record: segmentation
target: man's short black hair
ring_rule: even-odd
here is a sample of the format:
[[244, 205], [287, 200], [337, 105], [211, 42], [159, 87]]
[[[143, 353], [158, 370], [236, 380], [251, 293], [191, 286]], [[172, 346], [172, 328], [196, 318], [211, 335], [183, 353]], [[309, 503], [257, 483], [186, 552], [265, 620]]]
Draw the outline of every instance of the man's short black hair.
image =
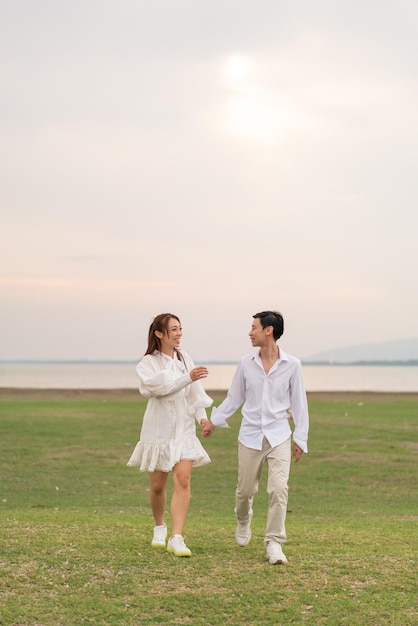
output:
[[284, 323], [283, 316], [279, 312], [275, 311], [265, 311], [257, 313], [252, 317], [255, 319], [257, 318], [260, 319], [261, 326], [264, 328], [271, 326], [273, 327], [273, 336], [276, 341], [281, 337], [284, 331]]

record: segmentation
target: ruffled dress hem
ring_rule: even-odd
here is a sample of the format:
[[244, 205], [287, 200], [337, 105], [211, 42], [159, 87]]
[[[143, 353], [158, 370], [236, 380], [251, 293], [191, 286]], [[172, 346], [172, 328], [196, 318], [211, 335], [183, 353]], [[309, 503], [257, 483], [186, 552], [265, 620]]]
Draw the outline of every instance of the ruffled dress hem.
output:
[[140, 471], [145, 472], [161, 471], [169, 473], [180, 460], [193, 460], [193, 467], [202, 466], [211, 462], [210, 458], [199, 441], [196, 436], [190, 436], [178, 444], [168, 442], [164, 444], [146, 443], [139, 441], [136, 446], [127, 465], [139, 467]]

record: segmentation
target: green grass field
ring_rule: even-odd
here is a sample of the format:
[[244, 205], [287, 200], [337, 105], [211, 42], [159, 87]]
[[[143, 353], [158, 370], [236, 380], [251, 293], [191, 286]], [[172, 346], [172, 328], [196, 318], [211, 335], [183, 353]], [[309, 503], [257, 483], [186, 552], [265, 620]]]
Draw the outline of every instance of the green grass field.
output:
[[150, 547], [153, 523], [148, 502], [148, 476], [125, 465], [138, 438], [145, 402], [133, 393], [45, 392], [9, 393], [2, 389], [0, 401], [0, 624], [10, 626], [118, 625], [125, 626], [156, 624], [207, 626], [291, 624], [370, 626], [418, 624], [417, 600], [418, 440], [418, 395], [368, 394], [310, 394], [309, 401], [311, 420], [310, 451], [299, 464], [292, 464], [287, 523], [288, 541], [284, 548], [290, 564], [271, 567], [265, 559], [263, 538], [267, 506], [265, 474], [254, 504], [253, 539], [247, 548], [239, 548], [234, 541], [235, 521], [233, 511], [237, 469], [236, 440], [240, 416], [231, 417], [231, 430], [218, 430], [204, 443], [213, 463], [193, 471], [192, 500], [185, 532], [186, 541], [193, 552], [192, 559], [182, 559]]

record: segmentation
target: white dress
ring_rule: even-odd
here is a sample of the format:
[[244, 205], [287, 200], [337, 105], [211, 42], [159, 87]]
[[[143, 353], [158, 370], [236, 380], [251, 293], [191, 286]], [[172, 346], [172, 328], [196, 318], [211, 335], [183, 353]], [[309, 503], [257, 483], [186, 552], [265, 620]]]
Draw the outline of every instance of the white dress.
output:
[[141, 471], [153, 472], [157, 470], [168, 472], [181, 460], [192, 460], [195, 467], [209, 463], [210, 459], [196, 435], [196, 420], [200, 426], [200, 420], [207, 417], [205, 408], [211, 406], [213, 401], [206, 393], [200, 381], [192, 382], [189, 373], [195, 366], [189, 355], [184, 350], [178, 350], [184, 360], [179, 360], [176, 355], [172, 358], [165, 354], [157, 351], [142, 358], [135, 369], [140, 379], [139, 388], [140, 394], [149, 399], [143, 420], [140, 438], [128, 462], [128, 466], [138, 466]]

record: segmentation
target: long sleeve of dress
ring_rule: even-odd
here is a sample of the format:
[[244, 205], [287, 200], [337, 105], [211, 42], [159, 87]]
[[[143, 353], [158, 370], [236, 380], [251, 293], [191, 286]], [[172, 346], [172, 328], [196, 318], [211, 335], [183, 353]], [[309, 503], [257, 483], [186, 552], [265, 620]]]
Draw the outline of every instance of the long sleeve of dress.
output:
[[155, 370], [155, 362], [145, 357], [137, 364], [136, 370], [139, 380], [139, 391], [145, 398], [167, 396], [177, 392], [192, 383], [189, 373], [187, 372], [179, 376], [178, 370], [174, 367], [169, 366], [165, 369], [161, 370]]
[[[202, 418], [207, 418], [205, 409], [213, 404], [213, 400], [207, 395], [201, 382], [199, 381], [193, 381], [186, 391], [186, 398], [192, 413], [199, 424]], [[191, 371], [195, 366], [194, 362], [188, 354], [182, 351], [183, 356], [187, 370]]]

